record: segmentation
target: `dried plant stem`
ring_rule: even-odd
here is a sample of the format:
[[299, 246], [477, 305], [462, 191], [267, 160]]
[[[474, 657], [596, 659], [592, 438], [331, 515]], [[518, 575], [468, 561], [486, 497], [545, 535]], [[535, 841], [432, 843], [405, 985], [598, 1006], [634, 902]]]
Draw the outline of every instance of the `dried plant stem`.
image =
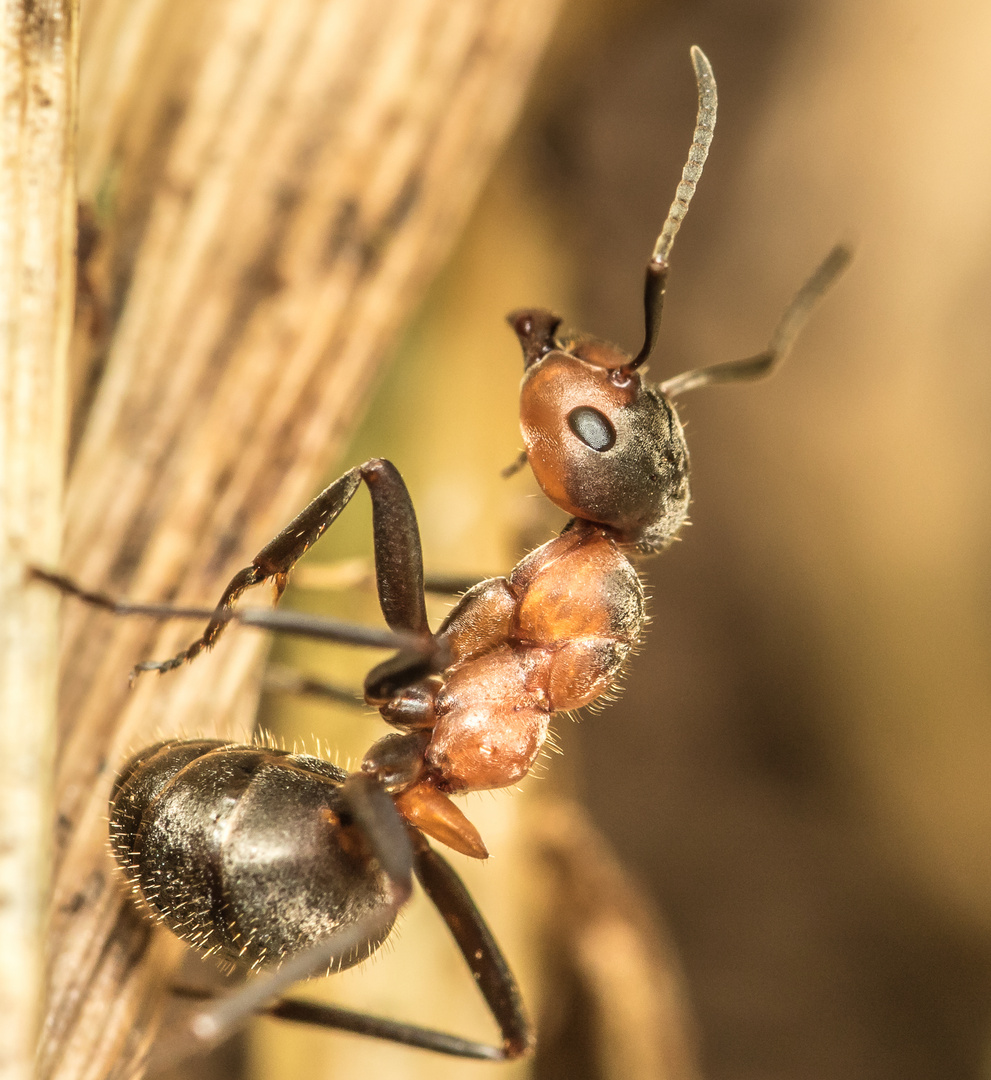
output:
[[66, 370], [74, 291], [75, 196], [73, 146], [76, 63], [76, 9], [72, 0], [42, 4], [5, 0], [0, 21], [0, 257], [0, 941], [0, 1078], [22, 1080], [32, 1076], [43, 976], [43, 932], [48, 883], [52, 803], [50, 787], [56, 688], [56, 602], [45, 590], [25, 585], [24, 565], [30, 561], [55, 561], [59, 552], [65, 446]]
[[[63, 567], [86, 585], [143, 600], [212, 601], [229, 575], [309, 499], [355, 419], [379, 361], [454, 240], [511, 121], [551, 24], [557, 0], [409, 0], [401, 4], [379, 0], [90, 0], [82, 48], [79, 182], [89, 236], [73, 362], [77, 395]], [[210, 656], [164, 678], [145, 677], [129, 692], [125, 675], [137, 660], [170, 655], [190, 638], [191, 627], [122, 620], [67, 602], [61, 708], [63, 739], [57, 789], [60, 832], [52, 936], [51, 998], [41, 1061], [41, 1075], [99, 1080], [137, 1075], [162, 992], [162, 976], [147, 963], [148, 931], [123, 896], [105, 856], [106, 799], [123, 756], [169, 733], [245, 735], [253, 712], [261, 642], [249, 633], [231, 634]]]

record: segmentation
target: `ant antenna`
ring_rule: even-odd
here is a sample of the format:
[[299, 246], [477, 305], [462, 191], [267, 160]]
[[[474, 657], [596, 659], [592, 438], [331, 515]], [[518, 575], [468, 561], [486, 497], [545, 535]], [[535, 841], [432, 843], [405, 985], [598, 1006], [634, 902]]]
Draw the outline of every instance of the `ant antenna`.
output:
[[669, 255], [679, 228], [686, 215], [704, 166], [713, 137], [717, 111], [717, 88], [710, 62], [698, 46], [692, 46], [690, 52], [698, 84], [699, 105], [693, 139], [681, 180], [647, 267], [644, 289], [645, 331], [644, 344], [637, 356], [622, 369], [624, 373], [635, 370], [645, 362], [653, 350], [657, 338], [669, 265]]
[[852, 251], [844, 245], [837, 245], [829, 253], [794, 297], [782, 315], [766, 350], [752, 357], [718, 364], [685, 372], [662, 383], [659, 389], [670, 398], [700, 387], [722, 382], [755, 380], [770, 374], [786, 357], [805, 321], [815, 304], [841, 274], [852, 258]]

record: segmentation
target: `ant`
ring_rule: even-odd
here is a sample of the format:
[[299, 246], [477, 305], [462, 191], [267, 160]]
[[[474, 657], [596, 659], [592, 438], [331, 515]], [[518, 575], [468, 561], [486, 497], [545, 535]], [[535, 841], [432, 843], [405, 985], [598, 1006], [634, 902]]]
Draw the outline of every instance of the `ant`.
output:
[[[672, 399], [704, 385], [764, 377], [784, 359], [812, 306], [846, 266], [851, 254], [841, 246], [831, 252], [787, 307], [766, 350], [751, 358], [694, 369], [652, 387], [639, 374], [656, 343], [672, 246], [702, 171], [716, 123], [716, 85], [707, 57], [692, 48], [700, 104], [691, 149], [677, 193], [647, 266], [644, 291], [645, 336], [636, 356], [588, 335], [557, 337], [560, 318], [543, 309], [520, 309], [507, 317], [522, 346], [521, 424], [525, 450], [510, 472], [529, 464], [546, 496], [572, 516], [560, 535], [527, 555], [508, 575], [478, 583], [463, 594], [436, 633], [427, 624], [420, 539], [413, 505], [402, 477], [390, 462], [373, 458], [338, 478], [233, 577], [213, 611], [129, 603], [83, 589], [60, 574], [33, 572], [66, 593], [121, 614], [209, 618], [205, 631], [186, 650], [165, 661], [140, 663], [133, 672], [174, 670], [213, 645], [230, 622], [396, 651], [364, 678], [364, 697], [396, 731], [376, 741], [352, 775], [319, 758], [272, 748], [204, 739], [163, 741], [136, 754], [119, 772], [110, 798], [111, 838], [115, 857], [146, 908], [194, 948], [243, 966], [276, 968], [232, 993], [199, 1005], [189, 1028], [190, 1043], [200, 1048], [219, 1042], [256, 1011], [468, 1058], [509, 1060], [529, 1052], [534, 1040], [514, 976], [461, 880], [426, 838], [480, 860], [488, 856], [483, 840], [451, 796], [514, 785], [530, 771], [544, 743], [552, 714], [584, 707], [612, 689], [646, 622], [643, 586], [627, 555], [657, 553], [670, 543], [686, 519], [689, 501], [687, 445]], [[297, 980], [358, 964], [382, 944], [410, 893], [415, 876], [450, 929], [501, 1032], [501, 1044], [488, 1045], [416, 1026], [281, 996]], [[235, 606], [246, 589], [270, 580], [279, 599], [295, 564], [332, 524], [363, 483], [371, 495], [377, 591], [388, 632], [281, 611], [240, 610]]]

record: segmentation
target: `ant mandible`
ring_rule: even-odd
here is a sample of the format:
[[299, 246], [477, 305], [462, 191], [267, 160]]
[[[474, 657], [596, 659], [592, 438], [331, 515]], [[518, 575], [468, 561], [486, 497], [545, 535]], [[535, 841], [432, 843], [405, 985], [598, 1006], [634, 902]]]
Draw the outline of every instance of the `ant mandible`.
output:
[[[140, 664], [135, 671], [176, 669], [213, 645], [231, 621], [313, 637], [397, 649], [364, 679], [364, 698], [397, 730], [374, 743], [353, 775], [319, 758], [265, 747], [206, 740], [160, 742], [134, 756], [119, 773], [111, 797], [111, 839], [116, 858], [145, 906], [192, 947], [252, 967], [278, 963], [278, 969], [198, 1008], [190, 1027], [191, 1042], [202, 1047], [219, 1041], [256, 1010], [469, 1058], [508, 1060], [529, 1051], [533, 1038], [513, 975], [461, 880], [426, 837], [476, 859], [488, 856], [482, 838], [450, 796], [513, 785], [528, 773], [542, 749], [553, 713], [589, 704], [611, 689], [645, 625], [644, 590], [627, 552], [656, 553], [668, 545], [686, 518], [689, 501], [687, 446], [671, 399], [703, 385], [764, 377], [785, 357], [811, 307], [845, 267], [850, 253], [837, 246], [789, 304], [766, 350], [754, 357], [693, 370], [651, 387], [639, 373], [654, 348], [663, 303], [670, 251], [702, 171], [716, 121], [716, 85], [706, 56], [692, 48], [700, 102], [694, 137], [682, 180], [647, 267], [644, 294], [645, 338], [636, 356], [587, 335], [558, 338], [559, 317], [543, 309], [523, 309], [508, 316], [522, 347], [521, 424], [527, 462], [548, 499], [573, 516], [560, 535], [525, 557], [508, 576], [485, 580], [465, 592], [435, 634], [427, 623], [420, 539], [414, 509], [401, 475], [389, 461], [373, 458], [335, 481], [233, 577], [214, 611], [127, 603], [83, 589], [62, 575], [35, 572], [65, 592], [118, 613], [210, 618], [204, 633], [175, 658]], [[482, 1044], [420, 1027], [301, 1001], [277, 1000], [297, 980], [358, 963], [382, 944], [410, 893], [414, 874], [450, 929], [501, 1031], [501, 1045]], [[389, 632], [279, 611], [237, 610], [244, 590], [270, 580], [281, 597], [294, 564], [336, 519], [363, 482], [371, 494], [378, 598]]]

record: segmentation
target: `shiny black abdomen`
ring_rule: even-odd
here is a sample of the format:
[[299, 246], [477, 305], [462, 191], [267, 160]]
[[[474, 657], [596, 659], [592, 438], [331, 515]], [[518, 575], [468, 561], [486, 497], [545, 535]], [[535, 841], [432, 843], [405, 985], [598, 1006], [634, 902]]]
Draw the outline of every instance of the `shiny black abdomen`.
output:
[[[386, 878], [367, 857], [358, 830], [349, 827], [349, 813], [339, 791], [346, 774], [319, 758], [262, 747], [198, 740], [165, 742], [149, 748], [126, 764], [118, 778], [110, 802], [111, 838], [117, 860], [147, 905], [172, 931], [198, 949], [253, 966], [277, 961], [321, 941], [387, 902]], [[387, 931], [355, 952], [342, 967], [361, 961], [381, 943]]]

